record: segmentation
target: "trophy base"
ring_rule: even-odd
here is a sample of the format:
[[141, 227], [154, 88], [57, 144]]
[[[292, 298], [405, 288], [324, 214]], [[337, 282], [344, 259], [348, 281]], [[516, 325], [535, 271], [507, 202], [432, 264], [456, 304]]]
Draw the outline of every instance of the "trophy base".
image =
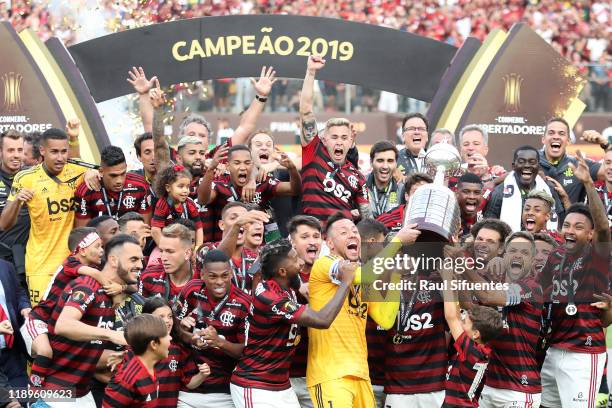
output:
[[425, 222], [419, 222], [419, 220], [410, 221], [417, 223], [417, 229], [421, 231], [421, 233], [415, 242], [422, 243], [444, 242], [446, 243], [450, 242], [451, 238], [449, 232], [433, 224]]

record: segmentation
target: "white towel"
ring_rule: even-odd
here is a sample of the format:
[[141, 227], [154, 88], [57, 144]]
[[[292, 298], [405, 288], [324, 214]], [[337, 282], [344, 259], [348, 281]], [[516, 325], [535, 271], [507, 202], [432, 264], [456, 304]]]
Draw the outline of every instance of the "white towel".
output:
[[[514, 232], [521, 230], [522, 200], [520, 190], [515, 177], [515, 172], [511, 171], [507, 175], [504, 180], [503, 197], [500, 215], [500, 220], [508, 223]], [[535, 181], [536, 184], [532, 191], [544, 191], [552, 196], [550, 189], [543, 178], [537, 174]], [[551, 210], [551, 217], [547, 224], [547, 230], [557, 231], [557, 212], [554, 206]]]

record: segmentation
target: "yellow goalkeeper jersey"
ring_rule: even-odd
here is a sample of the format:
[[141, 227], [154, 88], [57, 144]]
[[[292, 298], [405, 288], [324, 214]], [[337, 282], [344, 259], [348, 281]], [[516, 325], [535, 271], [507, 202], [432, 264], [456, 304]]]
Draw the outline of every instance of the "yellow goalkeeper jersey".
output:
[[74, 192], [83, 179], [84, 168], [73, 164], [66, 164], [60, 174], [56, 176], [49, 174], [41, 164], [22, 171], [15, 176], [13, 185], [7, 201], [15, 201], [17, 193], [24, 188], [34, 191], [32, 200], [27, 203], [31, 224], [26, 250], [25, 264], [28, 283], [32, 303], [37, 303], [44, 292], [50, 278], [69, 253], [68, 246], [68, 236], [73, 227], [75, 206]]
[[[369, 380], [369, 373], [367, 361], [367, 344], [365, 334], [368, 313], [382, 327], [390, 328], [393, 324], [399, 308], [399, 302], [394, 301], [380, 302], [362, 302], [361, 297], [361, 267], [355, 273], [354, 285], [350, 290], [339, 313], [328, 329], [320, 329], [308, 328], [308, 335], [307, 386], [311, 387], [324, 382], [345, 377], [354, 377]], [[331, 299], [338, 289], [338, 285], [331, 281], [330, 272], [335, 262], [342, 258], [328, 254], [316, 260], [311, 270], [309, 281], [309, 306], [316, 311], [321, 310]]]

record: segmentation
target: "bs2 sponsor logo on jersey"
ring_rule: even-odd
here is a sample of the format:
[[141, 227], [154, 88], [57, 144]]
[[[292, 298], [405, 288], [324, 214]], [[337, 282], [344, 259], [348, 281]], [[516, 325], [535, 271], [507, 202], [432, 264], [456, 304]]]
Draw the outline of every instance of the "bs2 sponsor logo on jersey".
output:
[[46, 197], [48, 213], [51, 217], [51, 215], [57, 215], [60, 213], [66, 213], [71, 212], [76, 210], [78, 206], [76, 201], [73, 197], [69, 199], [62, 199], [58, 201], [52, 200]]
[[337, 183], [332, 172], [328, 172], [325, 177], [322, 184], [326, 193], [331, 193], [338, 198], [342, 199], [344, 202], [348, 203], [351, 195], [350, 191], [346, 190], [345, 186], [339, 183]]

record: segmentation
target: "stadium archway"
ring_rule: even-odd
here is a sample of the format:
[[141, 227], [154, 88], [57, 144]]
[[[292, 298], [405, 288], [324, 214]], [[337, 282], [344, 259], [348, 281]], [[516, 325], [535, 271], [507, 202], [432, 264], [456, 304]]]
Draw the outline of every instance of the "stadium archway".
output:
[[134, 92], [125, 79], [132, 66], [142, 66], [146, 72], [157, 76], [163, 85], [207, 79], [246, 77], [258, 75], [263, 65], [274, 66], [279, 77], [304, 78], [306, 57], [312, 53], [324, 56], [327, 61], [326, 68], [317, 75], [319, 79], [355, 84], [405, 95], [425, 101], [431, 101], [445, 72], [457, 50], [451, 45], [409, 33], [377, 26], [329, 18], [277, 15], [205, 17], [158, 24], [112, 34], [74, 45], [68, 48], [95, 101], [99, 102]]

